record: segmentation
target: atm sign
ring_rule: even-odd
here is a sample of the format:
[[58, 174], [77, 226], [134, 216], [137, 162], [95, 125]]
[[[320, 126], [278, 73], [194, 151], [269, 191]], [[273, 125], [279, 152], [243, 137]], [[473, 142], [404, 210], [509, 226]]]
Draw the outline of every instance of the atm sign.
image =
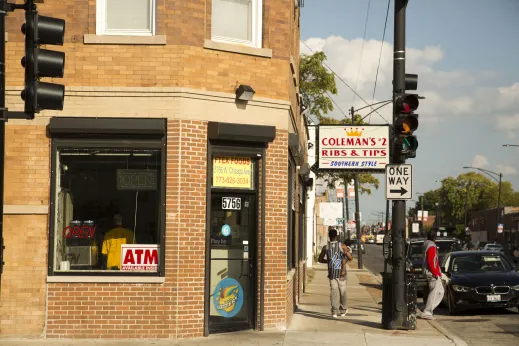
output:
[[121, 265], [120, 267], [122, 271], [158, 271], [159, 245], [140, 245], [122, 244], [121, 247]]

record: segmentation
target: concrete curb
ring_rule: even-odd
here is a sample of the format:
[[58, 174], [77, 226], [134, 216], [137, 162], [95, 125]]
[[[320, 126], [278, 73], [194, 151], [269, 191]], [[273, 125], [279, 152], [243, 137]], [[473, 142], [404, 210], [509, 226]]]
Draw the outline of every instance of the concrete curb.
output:
[[457, 335], [448, 329], [444, 327], [438, 322], [434, 320], [428, 320], [428, 321], [432, 326], [449, 339], [457, 346], [468, 346], [466, 342], [463, 340]]
[[[466, 342], [453, 332], [446, 328], [436, 321], [432, 320], [427, 320], [431, 325], [447, 338], [453, 342], [456, 346], [468, 346]], [[367, 269], [365, 270], [370, 273], [381, 285], [383, 281], [382, 278], [381, 274], [376, 274]]]

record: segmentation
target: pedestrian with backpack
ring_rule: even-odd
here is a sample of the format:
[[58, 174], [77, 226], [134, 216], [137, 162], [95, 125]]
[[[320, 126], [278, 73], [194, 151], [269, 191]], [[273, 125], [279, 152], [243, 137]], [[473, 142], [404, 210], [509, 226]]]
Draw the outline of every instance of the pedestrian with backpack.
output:
[[329, 229], [329, 242], [323, 247], [318, 260], [319, 263], [328, 263], [328, 277], [330, 284], [331, 293], [330, 294], [332, 318], [337, 318], [339, 313], [340, 316], [345, 316], [348, 311], [347, 304], [347, 281], [346, 262], [353, 259], [350, 248], [338, 241], [337, 229]]

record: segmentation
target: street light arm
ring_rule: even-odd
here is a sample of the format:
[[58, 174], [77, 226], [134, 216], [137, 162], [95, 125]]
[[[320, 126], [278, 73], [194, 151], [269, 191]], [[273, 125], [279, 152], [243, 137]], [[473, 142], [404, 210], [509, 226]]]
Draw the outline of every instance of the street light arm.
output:
[[361, 119], [362, 122], [365, 118], [366, 118], [371, 114], [381, 108], [393, 102], [391, 101], [390, 101], [386, 103], [381, 106], [380, 106], [376, 108]]
[[383, 103], [388, 103], [388, 102], [390, 103], [394, 101], [390, 100], [384, 100], [386, 101], [381, 101], [364, 107], [354, 110], [356, 112], [357, 112], [366, 108], [371, 107], [375, 105]]
[[[462, 168], [467, 169], [475, 169], [481, 171], [486, 174], [493, 179], [499, 184], [502, 177], [502, 173], [498, 173], [484, 169], [475, 167], [466, 167], [468, 166]], [[499, 177], [500, 178], [499, 180], [490, 174], [493, 174]]]

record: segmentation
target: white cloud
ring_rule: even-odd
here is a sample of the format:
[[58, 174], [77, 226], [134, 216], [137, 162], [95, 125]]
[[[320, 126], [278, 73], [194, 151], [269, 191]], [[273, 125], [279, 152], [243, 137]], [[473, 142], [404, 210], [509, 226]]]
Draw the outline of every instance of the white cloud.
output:
[[510, 166], [499, 164], [497, 166], [498, 172], [502, 173], [504, 175], [516, 175], [517, 173], [517, 172], [516, 168]]
[[482, 168], [488, 165], [488, 161], [487, 158], [479, 154], [478, 154], [473, 158], [472, 163], [472, 165], [473, 167]]
[[[421, 123], [435, 124], [443, 122], [452, 116], [491, 118], [495, 121], [494, 129], [501, 132], [513, 139], [519, 127], [519, 114], [515, 114], [519, 108], [519, 82], [498, 88], [490, 88], [480, 87], [496, 76], [495, 72], [485, 70], [473, 72], [463, 70], [443, 71], [435, 66], [445, 58], [445, 53], [439, 45], [423, 47], [423, 49], [407, 48], [406, 55], [406, 72], [419, 74], [418, 93], [423, 96], [418, 111]], [[376, 40], [366, 40], [363, 47], [362, 39], [349, 40], [337, 35], [325, 38], [313, 37], [304, 42], [314, 51], [324, 51], [327, 56], [326, 64], [331, 68], [352, 88], [369, 103], [373, 103], [391, 98], [393, 73], [393, 45]], [[333, 98], [345, 113], [353, 105], [356, 109], [366, 106], [366, 102], [355, 96], [349, 88], [337, 79], [339, 94]], [[371, 114], [372, 123], [386, 123], [377, 113], [381, 114], [387, 120], [391, 120], [391, 107], [388, 105]], [[382, 52], [375, 96], [373, 92], [376, 74], [381, 48]], [[301, 51], [308, 54], [312, 53], [305, 44], [301, 44]], [[372, 108], [366, 108], [358, 113], [365, 115], [372, 111]]]
[[[362, 50], [362, 39], [347, 40], [339, 36], [330, 36], [326, 38], [310, 38], [304, 42], [314, 51], [324, 51], [327, 56], [326, 64], [363, 98], [369, 103], [390, 99], [392, 92], [393, 66], [393, 46], [385, 41], [383, 45], [379, 40], [366, 40]], [[418, 87], [418, 93], [426, 98], [420, 101], [419, 113], [421, 123], [441, 123], [445, 117], [450, 115], [463, 116], [473, 114], [476, 104], [471, 94], [462, 94], [462, 90], [473, 87], [477, 79], [473, 74], [463, 70], [449, 71], [441, 71], [434, 66], [445, 58], [445, 54], [440, 46], [428, 46], [422, 49], [408, 48], [406, 52], [406, 73], [419, 74]], [[353, 94], [351, 90], [340, 81], [336, 81], [340, 93], [334, 99], [345, 113], [353, 105], [356, 109], [366, 106], [365, 102]], [[391, 107], [387, 106], [377, 111], [387, 120], [391, 120]], [[382, 50], [375, 97], [372, 97], [381, 48]], [[371, 117], [373, 123], [386, 123], [374, 112]], [[301, 43], [301, 51], [306, 54], [311, 53], [305, 45]], [[367, 108], [358, 113], [366, 115], [373, 109]], [[504, 96], [510, 91], [506, 88], [501, 92]]]

